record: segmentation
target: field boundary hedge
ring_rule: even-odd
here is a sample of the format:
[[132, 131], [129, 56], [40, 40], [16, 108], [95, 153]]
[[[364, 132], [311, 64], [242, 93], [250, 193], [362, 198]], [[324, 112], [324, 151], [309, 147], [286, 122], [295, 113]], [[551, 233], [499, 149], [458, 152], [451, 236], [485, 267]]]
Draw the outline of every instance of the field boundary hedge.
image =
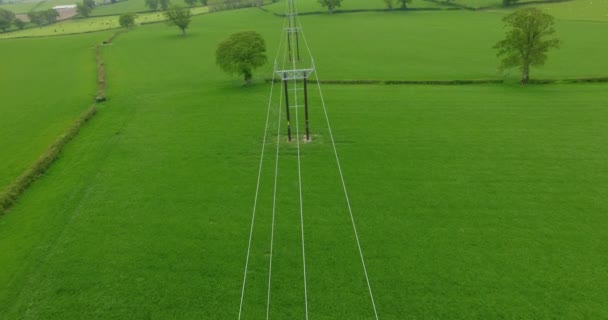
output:
[[[357, 80], [335, 80], [331, 79], [325, 80], [311, 80], [308, 82], [313, 83], [341, 85], [468, 85], [491, 84], [502, 84], [506, 82], [504, 79], [474, 79], [464, 80], [460, 79], [452, 80], [373, 80], [369, 79]], [[604, 76], [600, 77], [588, 77], [574, 78], [552, 79], [531, 79], [528, 83], [532, 85], [555, 84], [566, 84], [599, 83], [608, 83], [608, 76]], [[282, 80], [270, 78], [264, 78], [265, 83], [279, 82]]]
[[[504, 83], [504, 79], [475, 79], [473, 80], [309, 80], [310, 83], [352, 85], [463, 85], [486, 84], [500, 84]], [[266, 78], [265, 82], [269, 83], [273, 81], [278, 82], [282, 80]]]
[[[97, 104], [93, 104], [80, 115], [64, 133], [60, 135], [55, 142], [51, 144], [37, 160], [0, 193], [0, 216], [5, 213], [16, 203], [18, 199], [27, 189], [31, 185], [43, 175], [59, 157], [63, 149], [80, 131], [82, 127], [98, 113]], [[106, 77], [105, 66], [101, 50], [102, 46], [112, 43], [116, 37], [127, 31], [121, 30], [116, 32], [109, 38], [100, 44], [96, 45], [95, 50], [97, 69], [97, 91], [96, 102], [101, 102], [106, 100]]]
[[97, 69], [97, 93], [95, 98], [96, 102], [102, 102], [106, 100], [106, 76], [105, 63], [102, 56], [101, 51], [101, 47], [104, 45], [111, 44], [115, 39], [119, 35], [127, 31], [121, 30], [112, 34], [112, 36], [100, 44], [96, 45], [95, 49], [95, 53]]
[[448, 7], [460, 9], [465, 10], [475, 11], [479, 11], [495, 9], [514, 8], [532, 5], [547, 4], [556, 3], [569, 2], [573, 0], [536, 0], [525, 2], [517, 3], [513, 4], [508, 7], [498, 4], [489, 6], [473, 7], [462, 4], [449, 2], [437, 0], [423, 0], [425, 1]]
[[[413, 11], [435, 11], [458, 10], [462, 10], [462, 8], [455, 7], [451, 7], [445, 8], [438, 7], [436, 8], [404, 8], [382, 9], [358, 9], [342, 10], [338, 9], [334, 10], [332, 14], [348, 14], [355, 13], [378, 12], [397, 12], [402, 11], [406, 12]], [[298, 13], [299, 16], [303, 16], [318, 15], [329, 14], [326, 10], [324, 11], [316, 11], [304, 12]], [[287, 15], [277, 13], [269, 10], [263, 7], [257, 7], [261, 10], [267, 13], [273, 14], [274, 16], [283, 18]], [[438, 1], [428, 0], [424, 0], [427, 1], [442, 3]]]
[[50, 167], [59, 156], [63, 149], [78, 133], [85, 124], [97, 114], [97, 105], [92, 105], [80, 115], [77, 119], [48, 149], [23, 173], [3, 191], [0, 194], [0, 215], [6, 213], [10, 207], [16, 203], [19, 197], [28, 187], [42, 176]]

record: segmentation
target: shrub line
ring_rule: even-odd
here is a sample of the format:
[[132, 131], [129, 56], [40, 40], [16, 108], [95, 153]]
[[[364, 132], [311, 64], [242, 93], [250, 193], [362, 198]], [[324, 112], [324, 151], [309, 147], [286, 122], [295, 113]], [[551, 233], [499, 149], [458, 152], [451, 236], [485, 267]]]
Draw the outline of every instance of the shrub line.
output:
[[[311, 78], [310, 83], [353, 85], [467, 85], [490, 84], [501, 84], [505, 83], [505, 79], [480, 79], [464, 80], [460, 79], [452, 80], [330, 80], [312, 80]], [[529, 83], [538, 85], [543, 84], [555, 84], [594, 83], [608, 83], [608, 77], [584, 77], [580, 78], [548, 79], [531, 79]], [[263, 80], [267, 83], [273, 82], [273, 80], [277, 82], [282, 80], [267, 78]]]
[[111, 44], [115, 39], [119, 35], [125, 32], [124, 30], [120, 30], [114, 33], [113, 33], [111, 37], [103, 41], [101, 45], [100, 44], [96, 45], [95, 50], [96, 61], [97, 67], [97, 93], [95, 98], [96, 102], [102, 102], [106, 100], [106, 78], [105, 63], [103, 57], [101, 53], [101, 49], [102, 45]]
[[[59, 136], [55, 142], [51, 144], [37, 160], [0, 193], [0, 216], [6, 213], [17, 201], [20, 196], [37, 180], [44, 175], [44, 174], [59, 157], [64, 148], [80, 131], [83, 126], [97, 114], [97, 104], [93, 104], [80, 115], [64, 133]], [[95, 52], [97, 67], [97, 92], [96, 101], [101, 102], [106, 100], [106, 76], [105, 67], [101, 51], [102, 46], [113, 42], [118, 35], [125, 32], [124, 30], [119, 30], [101, 44], [96, 45]]]
[[28, 187], [42, 176], [50, 167], [59, 156], [64, 147], [76, 136], [86, 122], [87, 122], [97, 114], [97, 109], [96, 105], [92, 105], [80, 115], [77, 119], [42, 155], [23, 173], [3, 191], [0, 194], [0, 215], [6, 213], [17, 201], [19, 197]]
[[[354, 85], [458, 85], [481, 84], [500, 84], [505, 82], [501, 79], [478, 79], [476, 80], [308, 80], [312, 83]], [[268, 83], [273, 82], [273, 79], [268, 78], [264, 80]], [[280, 81], [279, 79], [274, 81]]]
[[[450, 7], [444, 8], [438, 7], [440, 8], [404, 8], [382, 9], [355, 9], [339, 10], [341, 9], [334, 10], [332, 14], [346, 14], [357, 13], [380, 12], [397, 12], [404, 11], [402, 12], [417, 11], [442, 11], [457, 10], [461, 10], [464, 8], [456, 7]], [[327, 11], [311, 11], [309, 12], [303, 12], [297, 14], [300, 16], [321, 15], [328, 14]], [[277, 17], [283, 18], [287, 15], [277, 13], [269, 10], [263, 7], [257, 7], [263, 11], [272, 14]], [[426, 1], [434, 2], [436, 1], [427, 0]]]

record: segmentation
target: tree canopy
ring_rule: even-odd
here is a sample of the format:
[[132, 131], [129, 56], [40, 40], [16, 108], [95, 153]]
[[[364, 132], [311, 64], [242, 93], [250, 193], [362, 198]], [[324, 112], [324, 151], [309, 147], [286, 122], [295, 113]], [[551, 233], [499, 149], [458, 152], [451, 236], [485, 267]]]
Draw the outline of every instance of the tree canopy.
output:
[[119, 23], [121, 27], [128, 28], [130, 29], [131, 28], [135, 25], [135, 21], [136, 15], [135, 13], [123, 13], [119, 18]]
[[551, 15], [547, 14], [536, 8], [526, 8], [514, 12], [503, 19], [506, 26], [511, 29], [507, 31], [505, 39], [497, 43], [494, 48], [498, 50], [497, 56], [503, 58], [501, 62], [500, 68], [504, 69], [516, 67], [520, 68], [522, 72], [522, 84], [528, 83], [529, 79], [530, 66], [543, 66], [547, 58], [547, 53], [550, 49], [559, 47], [560, 41], [554, 38], [547, 39], [555, 33], [554, 24], [554, 19]]
[[327, 7], [329, 12], [329, 13], [333, 13], [333, 11], [337, 8], [341, 6], [342, 0], [318, 0], [318, 1], [323, 7]]
[[266, 45], [264, 40], [260, 34], [254, 31], [246, 31], [233, 34], [228, 38], [219, 44], [216, 53], [216, 62], [221, 69], [231, 74], [238, 74], [243, 75], [245, 83], [249, 85], [253, 76], [253, 70], [264, 65], [267, 61], [266, 52]]
[[2, 31], [6, 31], [12, 25], [13, 21], [15, 18], [15, 14], [11, 11], [4, 9], [0, 8], [0, 28]]
[[145, 5], [149, 8], [154, 11], [158, 10], [159, 4], [159, 0], [145, 0]]
[[191, 13], [190, 9], [177, 5], [172, 5], [165, 13], [166, 18], [169, 25], [175, 25], [181, 30], [183, 35], [186, 35], [186, 29], [188, 28], [191, 21]]
[[88, 17], [90, 14], [92, 10], [93, 9], [84, 3], [78, 3], [76, 9], [77, 12], [79, 16], [86, 17]]
[[413, 1], [411, 0], [399, 0], [397, 1], [401, 4], [401, 8], [403, 9], [407, 8], [407, 5]]

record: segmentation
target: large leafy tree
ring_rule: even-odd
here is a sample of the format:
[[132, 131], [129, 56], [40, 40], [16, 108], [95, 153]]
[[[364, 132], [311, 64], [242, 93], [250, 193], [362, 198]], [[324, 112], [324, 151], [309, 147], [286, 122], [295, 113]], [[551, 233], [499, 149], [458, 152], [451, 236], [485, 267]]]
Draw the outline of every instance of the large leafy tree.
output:
[[411, 0], [398, 0], [398, 2], [399, 2], [402, 9], [408, 8], [407, 7], [407, 5], [413, 1]]
[[21, 30], [22, 29], [24, 29], [27, 24], [27, 23], [22, 20], [18, 18], [15, 18], [13, 22], [14, 26]]
[[160, 7], [161, 5], [162, 10], [167, 10], [169, 8], [170, 4], [170, 0], [158, 0], [159, 2]]
[[56, 22], [59, 17], [59, 13], [55, 10], [53, 9], [49, 9], [41, 12], [43, 16], [45, 22], [48, 24]]
[[172, 5], [165, 13], [166, 18], [169, 25], [175, 25], [181, 30], [183, 35], [186, 35], [186, 31], [191, 21], [191, 13], [190, 9], [177, 5]]
[[318, 0], [321, 5], [328, 8], [328, 12], [331, 13], [337, 8], [341, 6], [342, 0]]
[[119, 22], [120, 26], [125, 28], [130, 29], [135, 25], [135, 21], [136, 15], [135, 13], [123, 13], [119, 18]]
[[149, 8], [154, 11], [158, 10], [159, 4], [159, 0], [145, 0], [145, 5]]
[[383, 0], [383, 1], [385, 4], [387, 8], [387, 9], [392, 10], [394, 8], [394, 4], [395, 0]]
[[78, 3], [76, 8], [77, 14], [83, 17], [88, 17], [90, 14], [92, 10], [93, 9], [84, 3]]
[[521, 84], [528, 84], [531, 66], [543, 66], [547, 59], [547, 53], [550, 49], [559, 47], [560, 41], [555, 38], [549, 38], [555, 33], [554, 24], [554, 19], [551, 15], [547, 14], [536, 8], [526, 8], [514, 12], [503, 19], [506, 27], [511, 28], [507, 32], [505, 39], [497, 43], [494, 48], [498, 50], [497, 56], [502, 58], [500, 69], [506, 69], [516, 67], [520, 68], [522, 73]]
[[0, 9], [0, 28], [2, 31], [6, 31], [12, 25], [13, 21], [15, 18], [15, 14], [11, 11], [4, 9]]
[[264, 65], [267, 61], [266, 52], [266, 45], [264, 40], [260, 34], [254, 31], [246, 31], [233, 34], [228, 38], [219, 44], [216, 53], [216, 62], [220, 68], [226, 72], [233, 74], [238, 74], [243, 75], [246, 85], [250, 85], [253, 75], [253, 70]]
[[31, 22], [35, 24], [39, 27], [40, 27], [45, 23], [45, 19], [44, 15], [40, 12], [30, 12], [27, 14], [30, 21]]

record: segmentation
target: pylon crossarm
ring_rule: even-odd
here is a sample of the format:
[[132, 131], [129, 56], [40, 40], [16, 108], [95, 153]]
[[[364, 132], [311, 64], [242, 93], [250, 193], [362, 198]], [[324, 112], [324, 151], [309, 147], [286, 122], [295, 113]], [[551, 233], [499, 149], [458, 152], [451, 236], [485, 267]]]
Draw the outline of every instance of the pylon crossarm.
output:
[[314, 72], [314, 68], [311, 68], [307, 69], [303, 69], [281, 70], [275, 70], [275, 72], [281, 79], [282, 80], [291, 80], [306, 79], [310, 77]]

